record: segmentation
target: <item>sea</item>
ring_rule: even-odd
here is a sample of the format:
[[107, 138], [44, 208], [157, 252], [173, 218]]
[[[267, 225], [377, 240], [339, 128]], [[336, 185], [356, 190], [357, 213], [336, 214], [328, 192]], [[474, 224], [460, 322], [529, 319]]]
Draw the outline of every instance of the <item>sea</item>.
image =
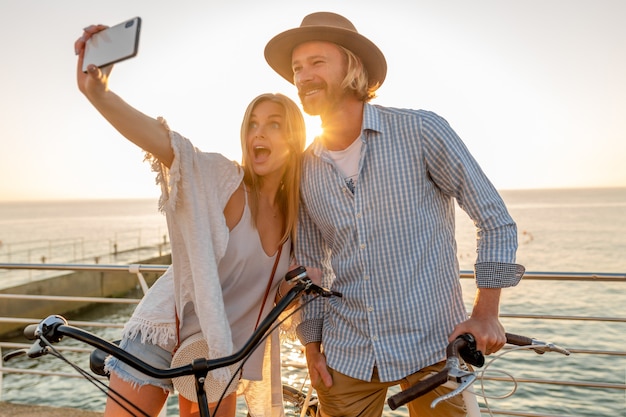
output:
[[[626, 355], [592, 355], [585, 353], [587, 349], [624, 352], [626, 328], [626, 282], [522, 281], [518, 286], [503, 290], [500, 310], [502, 315], [523, 314], [528, 318], [501, 318], [506, 330], [553, 343], [580, 352], [569, 356], [552, 353], [538, 355], [531, 351], [508, 351], [491, 363], [488, 356], [487, 371], [509, 382], [486, 382], [482, 388], [489, 397], [488, 405], [497, 410], [516, 410], [558, 416], [626, 416], [626, 390], [605, 388], [603, 384], [623, 386], [626, 382]], [[501, 194], [518, 226], [519, 245], [517, 262], [531, 272], [564, 273], [585, 273], [626, 275], [626, 188], [591, 188], [584, 189], [501, 190]], [[156, 200], [111, 200], [36, 202], [0, 202], [0, 262], [50, 263], [112, 263], [120, 259], [112, 254], [130, 251], [133, 246], [151, 246], [167, 239], [167, 227], [163, 215], [158, 212]], [[2, 379], [1, 401], [103, 410], [105, 396], [88, 382], [60, 377], [7, 374]], [[459, 209], [457, 213], [457, 238], [459, 265], [462, 271], [472, 271], [476, 253], [476, 230], [469, 218]], [[132, 307], [110, 307], [102, 306], [85, 313], [85, 319], [123, 323], [132, 312]], [[10, 366], [55, 370], [69, 373], [67, 364], [51, 357], [43, 357], [36, 360], [22, 359]], [[599, 385], [595, 388], [569, 387], [547, 384], [520, 384], [516, 389], [512, 379], [539, 378], [557, 381], [591, 381]], [[579, 316], [622, 319], [594, 321], [573, 321], [535, 317], [546, 314], [557, 316]], [[468, 311], [473, 303], [474, 282], [465, 278], [462, 282]], [[0, 269], [0, 288], [13, 280], [42, 279], [31, 275], [17, 277]], [[292, 380], [304, 380], [303, 367], [294, 367], [285, 378]], [[110, 340], [118, 337], [119, 329], [92, 329]], [[409, 414], [403, 406], [394, 411], [386, 408], [383, 415], [405, 417]], [[168, 416], [176, 415], [175, 398], [168, 402]]]
[[[23, 202], [0, 202], [0, 263], [32, 263], [119, 264], [130, 263], [158, 255], [159, 250], [170, 250], [167, 245], [169, 241], [165, 217], [158, 209], [158, 201], [154, 199], [119, 199], [117, 200], [78, 200]], [[0, 269], [0, 288], [5, 288], [25, 281], [46, 278], [51, 272], [4, 270]]]

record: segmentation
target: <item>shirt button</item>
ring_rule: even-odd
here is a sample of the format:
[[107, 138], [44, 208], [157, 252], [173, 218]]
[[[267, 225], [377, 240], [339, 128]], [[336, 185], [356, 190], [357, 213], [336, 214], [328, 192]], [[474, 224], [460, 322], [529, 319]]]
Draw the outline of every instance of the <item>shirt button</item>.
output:
[[356, 214], [357, 219], [358, 218], [361, 218], [362, 216], [362, 215], [360, 212]]
[[370, 277], [368, 276], [370, 275], [366, 275], [362, 278], [366, 281], [368, 281]]
[[365, 249], [366, 245], [363, 243], [359, 245], [360, 249]]
[[374, 311], [374, 308], [371, 306], [370, 305], [367, 309], [368, 312], [370, 312]]
[[377, 341], [378, 339], [378, 337], [376, 336], [372, 336], [372, 341]]

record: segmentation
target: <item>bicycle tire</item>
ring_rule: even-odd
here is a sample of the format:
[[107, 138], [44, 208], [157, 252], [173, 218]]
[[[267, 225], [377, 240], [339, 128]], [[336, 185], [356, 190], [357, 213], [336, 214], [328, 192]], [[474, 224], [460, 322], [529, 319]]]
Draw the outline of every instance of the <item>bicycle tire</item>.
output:
[[[283, 385], [282, 389], [283, 393], [283, 400], [285, 407], [285, 416], [300, 416], [306, 399], [307, 394], [289, 385]], [[306, 410], [306, 416], [311, 417], [315, 417], [317, 413], [317, 397], [312, 396]]]

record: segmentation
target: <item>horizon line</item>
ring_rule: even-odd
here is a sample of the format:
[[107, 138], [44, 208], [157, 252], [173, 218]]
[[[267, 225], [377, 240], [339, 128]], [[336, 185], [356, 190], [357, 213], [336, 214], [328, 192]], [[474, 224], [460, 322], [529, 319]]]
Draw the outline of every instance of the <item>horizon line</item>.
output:
[[[97, 201], [128, 201], [151, 200], [159, 201], [159, 195], [151, 197], [82, 197], [42, 198], [4, 199], [0, 198], [0, 204], [7, 203], [42, 203], [46, 202], [50, 203], [57, 202], [62, 202], [66, 203], [74, 201], [74, 202]], [[552, 187], [524, 188], [505, 188], [497, 189], [498, 193], [506, 192], [552, 191], [583, 190], [597, 190], [622, 189], [626, 190], [626, 185], [616, 186], [574, 186]]]

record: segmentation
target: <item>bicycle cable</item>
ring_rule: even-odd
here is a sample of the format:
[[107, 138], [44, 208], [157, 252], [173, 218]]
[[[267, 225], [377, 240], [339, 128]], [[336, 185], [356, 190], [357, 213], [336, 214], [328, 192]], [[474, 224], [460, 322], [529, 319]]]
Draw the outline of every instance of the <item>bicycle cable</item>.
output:
[[[67, 364], [100, 391], [130, 414], [136, 417], [142, 416], [145, 417], [151, 417], [147, 413], [124, 399], [124, 396], [84, 369], [71, 361], [58, 350], [41, 334], [38, 338], [47, 350], [47, 353], [61, 360]], [[319, 296], [314, 296], [301, 303], [272, 326], [262, 337], [257, 343], [257, 347], [263, 343], [268, 337], [286, 321], [312, 301]], [[228, 382], [217, 403], [212, 413], [215, 414], [225, 396], [227, 389], [234, 380], [240, 373], [245, 363], [257, 348], [255, 348], [243, 358]], [[136, 414], [121, 402], [128, 404], [140, 414]]]
[[[95, 387], [100, 391], [130, 414], [136, 417], [139, 416], [121, 403], [121, 401], [114, 397], [108, 392], [112, 391], [118, 398], [123, 398], [123, 396], [93, 375], [71, 361], [58, 350], [42, 335], [40, 335], [39, 340], [45, 345], [48, 350], [47, 353], [63, 361], [71, 367]], [[124, 402], [128, 403], [134, 409], [138, 411], [143, 417], [149, 417], [151, 416], [136, 406], [126, 401]]]
[[497, 360], [502, 359], [503, 356], [510, 353], [521, 350], [534, 349], [533, 345], [528, 345], [524, 346], [517, 346], [504, 350], [491, 359], [485, 364], [484, 368], [478, 371], [477, 376], [480, 380], [480, 394], [472, 391], [475, 395], [480, 396], [484, 401], [489, 416], [493, 417], [494, 415], [489, 404], [489, 399], [505, 399], [511, 397], [517, 391], [518, 385], [516, 378], [511, 374], [505, 371], [496, 369], [490, 371], [490, 374], [494, 374], [498, 373], [507, 376], [513, 384], [513, 386], [509, 392], [498, 396], [492, 395], [488, 395], [485, 393], [484, 376], [490, 366]]
[[292, 309], [288, 314], [278, 321], [268, 330], [258, 342], [256, 348], [251, 351], [243, 358], [228, 382], [215, 406], [213, 410], [213, 414], [215, 414], [220, 406], [222, 401], [225, 397], [226, 392], [228, 388], [234, 380], [240, 373], [245, 363], [249, 358], [264, 341], [277, 329], [286, 321], [303, 308], [309, 303], [315, 299], [320, 296], [314, 296], [305, 301]]

